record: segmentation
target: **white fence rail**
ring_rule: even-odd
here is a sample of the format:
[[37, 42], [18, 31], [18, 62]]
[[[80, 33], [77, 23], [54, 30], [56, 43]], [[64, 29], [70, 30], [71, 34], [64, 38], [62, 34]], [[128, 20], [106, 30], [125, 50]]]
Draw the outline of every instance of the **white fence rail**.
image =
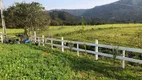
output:
[[[95, 60], [99, 60], [97, 59], [99, 58], [98, 55], [106, 57], [114, 58], [114, 55], [107, 53], [99, 52], [99, 48], [113, 49], [116, 49], [123, 52], [122, 53], [121, 55], [116, 55], [116, 59], [122, 60], [122, 68], [125, 68], [125, 61], [137, 63], [142, 64], [142, 60], [138, 59], [129, 58], [125, 56], [126, 54], [126, 52], [133, 52], [138, 54], [142, 54], [142, 49], [130, 48], [117, 46], [113, 46], [101, 44], [98, 44], [98, 40], [95, 41], [95, 43], [87, 43], [74, 41], [64, 40], [62, 36], [61, 41], [60, 39], [48, 38], [43, 37], [45, 36], [39, 37], [37, 37], [36, 34], [36, 32], [32, 38], [31, 36], [31, 40], [35, 42], [40, 42], [38, 43], [44, 45], [42, 46], [49, 45], [52, 47], [50, 48], [57, 47], [61, 48], [61, 51], [64, 52], [64, 49], [68, 49], [72, 50], [77, 51], [77, 55], [79, 56], [79, 52], [86, 52], [92, 54], [96, 55], [95, 56]], [[94, 47], [94, 51], [90, 50], [82, 49], [78, 46], [83, 45]], [[77, 47], [72, 47], [64, 44], [67, 44], [65, 43], [71, 44], [75, 44], [76, 46]], [[55, 43], [56, 41], [56, 45]]]

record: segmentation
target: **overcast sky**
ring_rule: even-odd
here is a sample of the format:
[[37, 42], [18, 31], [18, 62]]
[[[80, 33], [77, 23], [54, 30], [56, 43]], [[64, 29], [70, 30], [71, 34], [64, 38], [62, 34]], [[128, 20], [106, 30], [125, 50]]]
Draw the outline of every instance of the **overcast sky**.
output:
[[32, 2], [33, 1], [41, 3], [47, 10], [56, 9], [84, 9], [93, 8], [93, 7], [101, 5], [106, 4], [117, 1], [119, 0], [3, 0], [3, 4], [5, 8], [6, 8], [11, 5], [15, 3], [13, 2], [22, 2], [23, 1], [28, 2]]

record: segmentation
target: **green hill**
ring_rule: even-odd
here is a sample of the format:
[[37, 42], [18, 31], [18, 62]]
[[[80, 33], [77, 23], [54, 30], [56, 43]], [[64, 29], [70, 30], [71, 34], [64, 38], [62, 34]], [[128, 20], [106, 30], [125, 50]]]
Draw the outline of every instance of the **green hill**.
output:
[[98, 19], [102, 22], [106, 23], [107, 22], [142, 22], [142, 16], [141, 18], [142, 14], [141, 16], [142, 10], [142, 0], [119, 0], [119, 1], [109, 4], [101, 6], [94, 7], [94, 8], [89, 10], [84, 13], [84, 16], [94, 19]]
[[88, 9], [79, 9], [73, 10], [75, 9], [65, 10], [67, 9], [63, 10], [59, 10], [59, 11], [63, 11], [79, 17], [84, 16], [86, 20], [87, 23], [88, 21], [88, 24], [101, 23], [125, 23], [138, 22], [142, 22], [142, 0], [118, 0], [118, 1], [108, 4], [99, 6], [95, 6], [94, 4], [94, 8]]

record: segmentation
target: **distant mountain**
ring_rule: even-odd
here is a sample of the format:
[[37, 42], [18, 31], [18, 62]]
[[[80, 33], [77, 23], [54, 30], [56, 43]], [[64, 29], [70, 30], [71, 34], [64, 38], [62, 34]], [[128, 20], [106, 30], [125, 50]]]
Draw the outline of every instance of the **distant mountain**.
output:
[[121, 0], [108, 4], [100, 6], [97, 6], [91, 9], [67, 9], [55, 10], [58, 11], [64, 12], [68, 15], [68, 19], [72, 19], [70, 20], [73, 21], [72, 17], [75, 18], [76, 16], [76, 19], [81, 20], [81, 16], [84, 16], [85, 20], [86, 20], [87, 24], [109, 23], [122, 23], [137, 22], [142, 22], [142, 0]]
[[71, 14], [77, 16], [82, 16], [86, 11], [87, 10], [89, 9], [63, 9], [60, 11], [63, 11]]
[[78, 17], [83, 15], [86, 11], [87, 10], [89, 9], [56, 9], [54, 10], [50, 10], [50, 12], [53, 11], [59, 11], [66, 12], [70, 14]]
[[97, 19], [103, 22], [142, 22], [142, 0], [119, 0], [119, 1], [109, 4], [101, 6], [98, 6], [92, 9], [87, 10], [84, 14], [83, 12], [83, 16], [87, 17], [85, 18]]

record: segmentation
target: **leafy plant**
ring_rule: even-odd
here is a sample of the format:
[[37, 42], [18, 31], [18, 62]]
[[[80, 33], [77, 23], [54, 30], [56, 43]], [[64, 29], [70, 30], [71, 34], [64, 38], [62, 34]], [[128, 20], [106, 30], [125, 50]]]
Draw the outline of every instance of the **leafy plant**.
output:
[[16, 3], [12, 6], [11, 6], [5, 10], [6, 19], [6, 23], [8, 27], [13, 28], [20, 28], [24, 29], [24, 32], [25, 38], [28, 38], [31, 34], [33, 31], [40, 31], [41, 29], [44, 30], [42, 29], [46, 27], [43, 26], [47, 26], [49, 23], [49, 17], [47, 13], [46, 14], [45, 9], [40, 3], [36, 2], [28, 3], [23, 2], [21, 3]]

